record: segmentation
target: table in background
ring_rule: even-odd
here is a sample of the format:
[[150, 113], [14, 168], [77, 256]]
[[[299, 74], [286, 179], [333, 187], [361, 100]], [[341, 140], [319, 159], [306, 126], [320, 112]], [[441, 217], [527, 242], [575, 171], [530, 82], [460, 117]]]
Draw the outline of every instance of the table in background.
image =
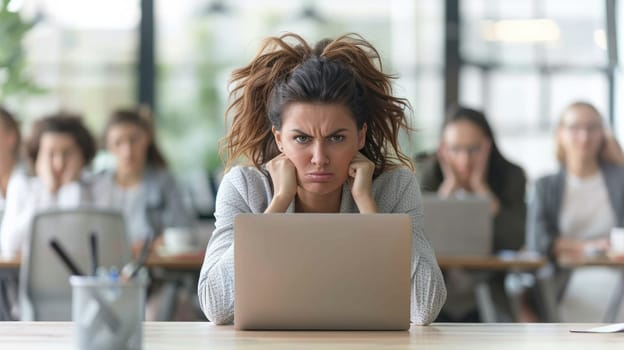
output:
[[[521, 272], [532, 272], [542, 267], [547, 263], [544, 259], [502, 259], [496, 256], [438, 256], [437, 260], [441, 269], [457, 268], [477, 273], [497, 271], [510, 273]], [[151, 253], [146, 262], [146, 267], [166, 270], [172, 274], [184, 274], [195, 277], [199, 275], [204, 257], [204, 250], [191, 253], [178, 255], [164, 256]], [[477, 283], [475, 289], [479, 310], [485, 322], [496, 322], [495, 311], [487, 282], [483, 279]], [[175, 283], [167, 283], [164, 299], [168, 301], [163, 303], [158, 316], [159, 320], [170, 320], [175, 306], [176, 294], [180, 286]], [[19, 269], [20, 262], [17, 258], [12, 260], [0, 260], [0, 269]]]
[[619, 311], [624, 300], [624, 257], [610, 258], [606, 256], [594, 257], [571, 257], [567, 256], [558, 260], [558, 264], [562, 267], [572, 269], [586, 267], [611, 267], [620, 269], [620, 277], [615, 291], [608, 303], [607, 312], [604, 318], [605, 322], [613, 323], [617, 319]]
[[196, 317], [200, 319], [205, 319], [203, 313], [200, 309], [197, 293], [197, 285], [201, 268], [206, 250], [201, 250], [188, 253], [173, 255], [166, 255], [150, 254], [145, 265], [162, 278], [164, 282], [162, 293], [162, 300], [155, 318], [160, 321], [172, 320], [177, 306], [178, 294], [181, 291], [186, 291], [189, 295], [189, 299], [192, 304]]
[[[489, 323], [500, 321], [498, 319], [495, 307], [490, 291], [489, 282], [490, 277], [487, 273], [496, 272], [503, 272], [509, 274], [529, 273], [533, 274], [541, 268], [547, 265], [547, 261], [543, 258], [524, 258], [520, 256], [508, 259], [504, 259], [497, 256], [492, 255], [490, 256], [437, 256], [439, 266], [442, 270], [449, 269], [459, 269], [473, 273], [475, 280], [475, 297], [480, 316], [482, 321]], [[515, 296], [507, 293], [508, 298], [512, 304], [512, 308], [515, 309], [514, 313], [518, 314], [519, 304], [519, 299]]]
[[[203, 250], [186, 254], [162, 256], [155, 253], [150, 254], [146, 262], [147, 268], [163, 270], [165, 275], [168, 277], [164, 284], [162, 301], [156, 316], [158, 320], [170, 320], [175, 310], [178, 292], [184, 283], [190, 280], [193, 285], [190, 289], [196, 294], [196, 286], [204, 255], [204, 251]], [[20, 257], [18, 256], [8, 259], [0, 257], [0, 321], [12, 319], [8, 312], [11, 304], [4, 285], [9, 277], [14, 278], [17, 282], [17, 275], [21, 264]], [[196, 304], [195, 310], [199, 313], [199, 308]]]
[[7, 321], [15, 318], [11, 315], [11, 306], [16, 298], [18, 297], [11, 292], [17, 290], [18, 276], [20, 261], [19, 257], [8, 259], [0, 257], [0, 321]]
[[[540, 349], [619, 349], [624, 341], [624, 333], [597, 334], [569, 333], [570, 328], [586, 329], [598, 326], [595, 324], [435, 324], [426, 327], [414, 326], [407, 332], [331, 332], [317, 331], [305, 332], [299, 331], [285, 332], [265, 331], [261, 332], [237, 331], [231, 326], [216, 326], [207, 322], [145, 322], [144, 328], [143, 348], [147, 350], [156, 349], [209, 349], [214, 350], [237, 349], [341, 349], [420, 349]], [[45, 349], [51, 350], [73, 348], [72, 330], [74, 325], [70, 322], [0, 322], [0, 348], [16, 350]]]

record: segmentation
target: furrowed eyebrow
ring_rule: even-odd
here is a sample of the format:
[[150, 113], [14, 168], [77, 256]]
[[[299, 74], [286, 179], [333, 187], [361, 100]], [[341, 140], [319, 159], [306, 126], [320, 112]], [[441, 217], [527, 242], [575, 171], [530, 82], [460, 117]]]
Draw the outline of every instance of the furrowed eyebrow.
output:
[[340, 129], [338, 129], [331, 133], [330, 132], [330, 136], [332, 136], [341, 132], [346, 131], [349, 129], [343, 128]]
[[295, 132], [301, 134], [305, 136], [310, 136], [310, 135], [306, 133], [301, 130], [297, 129], [292, 129], [289, 131]]
[[[331, 136], [339, 133], [345, 131], [349, 130], [345, 128], [342, 128], [335, 130], [328, 135]], [[310, 136], [310, 135], [303, 131], [299, 129], [291, 129], [290, 131], [294, 132], [299, 133], [306, 136]]]

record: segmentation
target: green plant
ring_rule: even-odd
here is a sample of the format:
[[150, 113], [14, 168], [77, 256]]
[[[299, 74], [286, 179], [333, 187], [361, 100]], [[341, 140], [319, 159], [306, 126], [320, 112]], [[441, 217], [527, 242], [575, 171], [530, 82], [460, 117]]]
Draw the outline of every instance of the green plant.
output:
[[26, 73], [26, 54], [22, 44], [27, 33], [33, 28], [35, 21], [26, 21], [21, 17], [19, 13], [9, 11], [10, 0], [0, 0], [0, 102], [10, 96], [15, 96], [31, 94], [41, 92], [41, 90]]

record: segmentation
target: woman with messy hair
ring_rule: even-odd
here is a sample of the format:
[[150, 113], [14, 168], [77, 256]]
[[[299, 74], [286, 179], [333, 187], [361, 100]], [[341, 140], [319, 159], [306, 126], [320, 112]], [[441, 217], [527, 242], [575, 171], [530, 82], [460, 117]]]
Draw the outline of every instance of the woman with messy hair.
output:
[[222, 145], [222, 150], [227, 155], [225, 175], [217, 193], [215, 230], [208, 245], [199, 281], [198, 293], [201, 307], [208, 318], [218, 324], [232, 323], [234, 316], [234, 263], [233, 224], [235, 215], [242, 213], [405, 213], [412, 217], [411, 321], [418, 324], [428, 324], [434, 320], [445, 301], [446, 289], [432, 250], [423, 232], [423, 209], [419, 189], [410, 159], [399, 149], [398, 136], [401, 129], [409, 129], [406, 113], [410, 108], [408, 101], [392, 96], [391, 76], [383, 73], [379, 54], [372, 45], [359, 36], [351, 34], [332, 40], [324, 39], [312, 47], [295, 33], [267, 39], [259, 52], [249, 65], [234, 71], [231, 82], [233, 87], [225, 118], [231, 117], [231, 127]]

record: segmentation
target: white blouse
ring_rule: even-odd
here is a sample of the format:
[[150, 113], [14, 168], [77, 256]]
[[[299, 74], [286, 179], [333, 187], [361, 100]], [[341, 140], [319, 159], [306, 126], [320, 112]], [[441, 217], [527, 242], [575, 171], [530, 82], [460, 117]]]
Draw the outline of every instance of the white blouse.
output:
[[[15, 181], [16, 178], [20, 178], [21, 180], [18, 179], [17, 181], [24, 181], [22, 180], [26, 178], [26, 174], [25, 171], [23, 167], [19, 165], [15, 165], [11, 173], [8, 184], [7, 189], [7, 194], [8, 192], [8, 188], [13, 181]], [[5, 210], [6, 206], [6, 198], [1, 192], [0, 194], [0, 210]]]
[[562, 237], [580, 239], [593, 239], [607, 236], [612, 228], [616, 225], [616, 221], [615, 214], [608, 195], [602, 172], [600, 171], [590, 177], [586, 178], [579, 178], [571, 174], [567, 174], [559, 221], [559, 225]]
[[87, 184], [82, 180], [73, 182], [62, 186], [57, 193], [50, 193], [38, 177], [19, 177], [10, 183], [7, 192], [7, 199], [4, 216], [0, 230], [0, 252], [3, 257], [12, 257], [20, 252], [31, 227], [32, 220], [36, 212], [47, 209], [56, 208], [70, 208], [90, 203], [90, 190]]
[[[587, 178], [579, 178], [567, 173], [559, 223], [562, 237], [586, 240], [607, 237], [610, 231], [616, 224], [615, 213], [611, 204], [602, 172], [599, 172]], [[607, 310], [607, 304], [616, 288], [621, 272], [617, 270], [601, 267], [586, 267], [579, 269], [575, 269], [572, 273], [559, 306], [561, 321], [566, 322], [602, 322]], [[600, 288], [588, 288], [588, 286], [600, 286]]]

